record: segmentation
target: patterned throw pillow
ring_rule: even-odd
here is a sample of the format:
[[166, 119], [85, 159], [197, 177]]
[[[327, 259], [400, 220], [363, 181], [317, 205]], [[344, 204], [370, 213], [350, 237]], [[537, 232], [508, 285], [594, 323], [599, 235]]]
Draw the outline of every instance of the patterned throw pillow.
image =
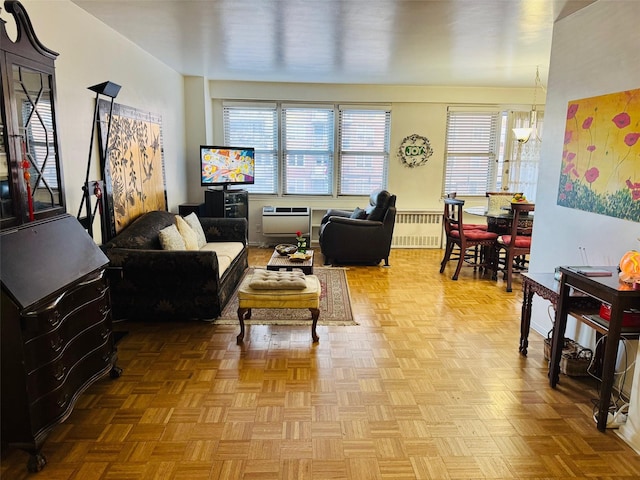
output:
[[171, 225], [159, 231], [159, 239], [163, 250], [186, 250], [186, 247], [184, 241], [177, 228], [176, 225]]
[[196, 214], [193, 212], [183, 218], [191, 228], [195, 232], [198, 239], [198, 247], [201, 248], [206, 245], [207, 242], [206, 237], [199, 219]]
[[198, 241], [197, 235], [185, 220], [180, 216], [176, 214], [176, 225], [179, 232], [183, 239], [187, 251], [188, 250], [199, 250]]

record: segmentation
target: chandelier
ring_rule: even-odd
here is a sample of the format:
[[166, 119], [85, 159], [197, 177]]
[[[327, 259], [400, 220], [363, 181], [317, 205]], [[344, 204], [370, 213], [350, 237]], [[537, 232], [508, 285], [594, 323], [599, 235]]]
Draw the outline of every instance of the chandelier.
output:
[[541, 82], [539, 74], [539, 68], [536, 66], [536, 75], [535, 79], [533, 101], [532, 108], [530, 112], [529, 127], [513, 128], [513, 133], [516, 139], [520, 144], [525, 143], [530, 139], [536, 128], [537, 117], [536, 102], [538, 85], [544, 92], [544, 87]]

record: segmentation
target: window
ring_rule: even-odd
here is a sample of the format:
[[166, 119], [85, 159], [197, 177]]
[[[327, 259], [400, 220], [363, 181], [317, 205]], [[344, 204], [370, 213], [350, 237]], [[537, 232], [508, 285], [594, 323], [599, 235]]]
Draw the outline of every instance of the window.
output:
[[324, 195], [332, 194], [332, 186], [334, 150], [334, 113], [333, 106], [321, 107], [298, 107], [289, 105], [282, 108], [282, 137], [284, 184], [283, 194], [301, 194]]
[[354, 109], [340, 108], [339, 132], [340, 142], [340, 165], [338, 181], [338, 194], [343, 195], [368, 195], [372, 190], [386, 186], [387, 182], [390, 136], [390, 110]]
[[[527, 142], [523, 144], [519, 144], [515, 139], [507, 152], [510, 158], [509, 167], [503, 173], [503, 181], [509, 191], [516, 192], [523, 192], [529, 201], [535, 201], [536, 190], [540, 159], [541, 140], [544, 121], [544, 111], [537, 111], [537, 115], [534, 118], [535, 124], [535, 128]], [[530, 112], [512, 112], [512, 123], [513, 127], [528, 127], [532, 121]]]
[[386, 187], [389, 156], [390, 130], [390, 108], [366, 106], [339, 108], [335, 105], [318, 105], [236, 102], [225, 102], [223, 110], [224, 143], [231, 146], [253, 146], [256, 150], [256, 183], [245, 187], [250, 193], [283, 194], [332, 195], [336, 193], [340, 195], [368, 195], [373, 189]]
[[444, 188], [444, 193], [455, 192], [459, 195], [485, 195], [486, 191], [495, 191], [498, 186], [498, 154], [499, 144], [498, 140], [501, 136], [502, 116], [500, 112], [456, 111], [449, 109], [447, 120], [446, 157]]
[[255, 184], [243, 186], [249, 193], [276, 193], [278, 184], [277, 179], [278, 168], [277, 153], [277, 133], [276, 104], [242, 105], [234, 105], [230, 104], [223, 107], [224, 142], [226, 146], [249, 147], [255, 147]]

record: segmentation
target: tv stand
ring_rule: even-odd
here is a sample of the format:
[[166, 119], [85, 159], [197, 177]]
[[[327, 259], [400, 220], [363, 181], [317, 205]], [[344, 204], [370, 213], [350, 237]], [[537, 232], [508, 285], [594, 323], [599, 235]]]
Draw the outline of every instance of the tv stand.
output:
[[205, 192], [205, 214], [207, 217], [226, 218], [246, 218], [248, 222], [248, 192], [245, 190], [231, 190], [224, 188], [222, 189], [207, 189]]

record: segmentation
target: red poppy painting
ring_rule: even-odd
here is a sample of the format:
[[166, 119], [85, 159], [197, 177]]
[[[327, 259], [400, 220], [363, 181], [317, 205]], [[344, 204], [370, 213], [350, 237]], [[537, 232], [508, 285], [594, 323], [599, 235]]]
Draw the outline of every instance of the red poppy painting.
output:
[[569, 102], [567, 110], [561, 172], [557, 203], [562, 206], [583, 210], [628, 220], [640, 222], [640, 88], [601, 96], [588, 98]]

